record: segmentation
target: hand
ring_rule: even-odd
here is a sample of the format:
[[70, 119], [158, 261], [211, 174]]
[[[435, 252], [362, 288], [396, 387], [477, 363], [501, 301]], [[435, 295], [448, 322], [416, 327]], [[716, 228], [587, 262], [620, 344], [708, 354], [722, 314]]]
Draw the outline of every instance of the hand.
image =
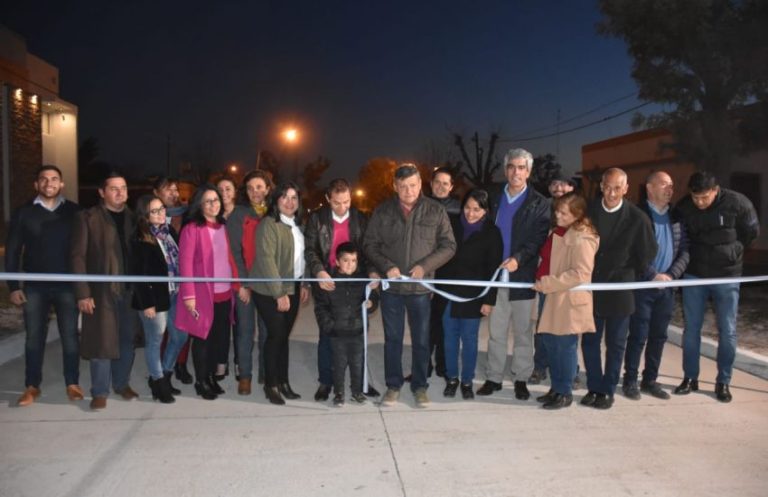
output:
[[483, 304], [481, 307], [480, 311], [483, 316], [489, 316], [493, 308], [493, 306], [487, 304]]
[[502, 262], [501, 268], [502, 267], [506, 269], [510, 272], [514, 272], [517, 271], [518, 267], [518, 261], [513, 257], [511, 257]]
[[412, 268], [410, 273], [410, 277], [414, 279], [422, 279], [424, 276], [425, 272], [423, 267], [419, 265], [417, 265]]
[[278, 312], [287, 312], [290, 308], [290, 299], [288, 295], [284, 295], [284, 296], [279, 297], [276, 299], [277, 309]]
[[251, 290], [245, 287], [240, 287], [238, 291], [238, 297], [241, 302], [245, 304], [249, 304], [251, 297]]
[[665, 273], [657, 273], [653, 280], [654, 281], [661, 281], [663, 282], [672, 281], [672, 277]]
[[533, 286], [532, 289], [537, 292], [541, 292], [540, 280], [536, 280], [536, 281]]
[[95, 303], [93, 298], [86, 298], [78, 300], [78, 308], [83, 314], [87, 314], [92, 315], [95, 309]]
[[300, 292], [300, 302], [301, 304], [305, 304], [309, 300], [309, 296], [310, 292], [308, 287], [302, 286], [301, 285]]
[[388, 279], [396, 279], [400, 278], [401, 274], [399, 268], [395, 267], [394, 267], [387, 271], [386, 275]]
[[190, 314], [192, 314], [193, 318], [197, 320], [199, 317], [199, 313], [196, 309], [196, 300], [195, 298], [191, 298], [189, 299], [185, 299], [184, 302], [185, 307]]
[[372, 289], [376, 289], [379, 287], [380, 283], [380, 275], [376, 272], [371, 272], [368, 277], [374, 280], [368, 286]]
[[27, 302], [27, 300], [23, 290], [16, 290], [10, 293], [10, 299], [11, 303], [17, 306], [20, 306]]
[[366, 309], [368, 309], [372, 308], [373, 304], [374, 303], [370, 300], [366, 300]]
[[144, 316], [148, 319], [154, 319], [156, 316], [156, 309], [155, 307], [151, 307], [146, 309], [143, 311]]
[[317, 278], [320, 279], [326, 278], [330, 281], [323, 281], [319, 282], [320, 288], [326, 291], [331, 291], [335, 289], [335, 284], [331, 277], [329, 273], [325, 271], [321, 271], [317, 273]]

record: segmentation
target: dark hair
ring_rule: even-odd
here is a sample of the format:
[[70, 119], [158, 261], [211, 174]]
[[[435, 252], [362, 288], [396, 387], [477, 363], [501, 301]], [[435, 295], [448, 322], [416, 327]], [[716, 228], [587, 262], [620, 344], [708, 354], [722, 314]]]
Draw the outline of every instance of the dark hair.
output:
[[718, 180], [712, 173], [705, 171], [700, 171], [694, 173], [690, 178], [688, 182], [688, 188], [691, 193], [697, 194], [709, 191], [719, 186]]
[[467, 192], [463, 198], [461, 204], [461, 210], [463, 211], [464, 208], [469, 199], [474, 199], [482, 209], [488, 211], [490, 210], [489, 197], [487, 191], [479, 188], [474, 188]]
[[49, 165], [43, 165], [39, 167], [36, 173], [36, 178], [39, 178], [40, 174], [45, 171], [54, 171], [58, 174], [60, 178], [63, 178], [63, 175], [61, 171], [57, 166], [48, 164]]
[[420, 175], [419, 171], [416, 165], [411, 163], [403, 163], [396, 168], [394, 175], [394, 179], [397, 181], [405, 179], [415, 175]]
[[153, 183], [152, 187], [154, 191], [158, 191], [166, 187], [176, 184], [178, 185], [178, 179], [169, 177], [162, 175], [160, 175]]
[[[572, 226], [578, 230], [587, 230], [594, 234], [598, 234], [591, 221], [587, 216], [587, 203], [583, 196], [573, 191], [565, 194], [560, 197], [553, 200], [553, 212], [560, 208], [562, 205], [566, 205], [571, 214], [576, 218]], [[553, 214], [552, 218], [553, 222], [553, 226], [556, 226], [556, 218]]]
[[137, 201], [136, 206], [136, 223], [135, 236], [138, 240], [145, 241], [152, 243], [156, 243], [156, 239], [151, 233], [149, 219], [149, 206], [153, 200], [159, 200], [162, 205], [162, 200], [153, 194], [142, 195]]
[[433, 170], [431, 177], [433, 181], [438, 174], [447, 174], [450, 178], [452, 184], [455, 179], [455, 174], [453, 168], [445, 166], [441, 166]]
[[275, 187], [271, 172], [261, 169], [256, 169], [248, 172], [243, 179], [240, 189], [240, 198], [243, 203], [247, 205], [249, 202], [249, 198], [247, 194], [247, 185], [252, 179], [259, 178], [265, 182], [268, 192], [268, 196], [270, 196]]
[[216, 187], [219, 183], [223, 181], [227, 181], [231, 183], [232, 184], [234, 189], [237, 190], [238, 187], [235, 179], [229, 175], [225, 174], [218, 177], [215, 182]]
[[221, 208], [216, 218], [216, 222], [220, 224], [225, 224], [225, 219], [223, 215], [223, 203], [220, 194], [215, 186], [209, 183], [208, 183], [198, 188], [189, 203], [184, 224], [192, 222], [199, 226], [203, 226], [207, 222], [202, 210], [202, 199], [204, 194], [209, 191], [215, 192], [219, 200]]
[[297, 192], [298, 204], [294, 220], [296, 225], [301, 226], [303, 219], [303, 208], [301, 200], [301, 192], [298, 186], [293, 182], [289, 181], [280, 184], [276, 187], [273, 195], [271, 195], [269, 208], [267, 214], [273, 218], [278, 222], [280, 222], [280, 213], [278, 207], [278, 202], [280, 198], [286, 194], [289, 189], [293, 189]]
[[116, 178], [120, 178], [125, 180], [125, 175], [120, 172], [116, 170], [109, 170], [102, 179], [99, 189], [105, 189], [107, 184], [109, 180]]
[[344, 254], [358, 254], [359, 252], [357, 245], [352, 242], [348, 241], [349, 242], [344, 242], [339, 245], [336, 250], [335, 255], [337, 260]]
[[352, 191], [349, 183], [346, 179], [340, 178], [336, 178], [331, 181], [328, 186], [326, 190], [326, 195], [330, 198], [332, 194], [336, 193], [340, 193], [348, 191]]

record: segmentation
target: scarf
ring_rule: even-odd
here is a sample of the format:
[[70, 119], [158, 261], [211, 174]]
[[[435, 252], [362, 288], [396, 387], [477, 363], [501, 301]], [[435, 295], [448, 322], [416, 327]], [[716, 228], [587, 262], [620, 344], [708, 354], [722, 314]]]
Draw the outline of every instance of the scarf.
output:
[[[170, 228], [166, 223], [159, 226], [150, 225], [150, 233], [155, 237], [160, 245], [166, 260], [168, 271], [168, 276], [171, 277], [179, 276], [179, 251], [178, 246], [170, 233]], [[172, 294], [176, 293], [178, 283], [174, 282], [169, 282], [169, 292]]]

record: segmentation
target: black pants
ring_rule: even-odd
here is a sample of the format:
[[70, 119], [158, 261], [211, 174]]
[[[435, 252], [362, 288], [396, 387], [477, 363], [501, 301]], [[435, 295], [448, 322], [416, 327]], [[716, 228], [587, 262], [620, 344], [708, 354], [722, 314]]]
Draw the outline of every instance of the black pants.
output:
[[344, 381], [347, 367], [349, 367], [352, 393], [357, 394], [362, 393], [363, 382], [362, 379], [364, 352], [363, 348], [363, 336], [360, 334], [352, 336], [335, 336], [330, 338], [333, 357], [333, 373], [334, 389], [336, 393], [344, 394]]
[[289, 337], [297, 316], [300, 292], [299, 284], [297, 282], [293, 295], [289, 295], [290, 301], [290, 309], [286, 312], [277, 311], [277, 303], [275, 298], [259, 294], [254, 292], [254, 296], [258, 314], [263, 317], [268, 332], [264, 346], [265, 386], [272, 387], [277, 386], [283, 383], [289, 383], [288, 376], [289, 354]]
[[215, 373], [222, 347], [228, 346], [228, 334], [231, 326], [230, 319], [231, 308], [232, 304], [231, 299], [224, 302], [214, 303], [213, 312], [213, 319], [210, 331], [207, 339], [203, 339], [196, 337], [192, 337], [191, 349], [193, 358], [196, 379], [199, 383], [209, 376]]
[[[445, 361], [444, 334], [442, 317], [447, 305], [447, 300], [437, 295], [433, 295], [430, 310], [430, 361], [428, 371], [430, 375], [434, 365], [434, 369], [437, 375], [444, 376], [445, 372]], [[431, 360], [434, 353], [434, 364]]]

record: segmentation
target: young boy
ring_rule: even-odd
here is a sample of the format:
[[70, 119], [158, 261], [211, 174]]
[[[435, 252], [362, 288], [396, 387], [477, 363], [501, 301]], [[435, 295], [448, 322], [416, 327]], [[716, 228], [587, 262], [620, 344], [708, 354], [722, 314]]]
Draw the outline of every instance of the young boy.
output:
[[[333, 375], [335, 395], [333, 401], [334, 406], [339, 407], [344, 405], [344, 382], [347, 366], [350, 372], [352, 400], [359, 404], [364, 404], [366, 398], [362, 391], [363, 360], [364, 356], [363, 343], [363, 320], [361, 305], [365, 300], [366, 281], [343, 281], [347, 278], [365, 278], [364, 274], [358, 270], [358, 249], [352, 242], [346, 242], [339, 245], [335, 253], [337, 265], [332, 274], [335, 284], [335, 289], [328, 291], [319, 291], [315, 299], [315, 312], [321, 333], [330, 336], [333, 355]], [[371, 293], [370, 299], [365, 303], [369, 313], [374, 312], [378, 302], [378, 293]]]

